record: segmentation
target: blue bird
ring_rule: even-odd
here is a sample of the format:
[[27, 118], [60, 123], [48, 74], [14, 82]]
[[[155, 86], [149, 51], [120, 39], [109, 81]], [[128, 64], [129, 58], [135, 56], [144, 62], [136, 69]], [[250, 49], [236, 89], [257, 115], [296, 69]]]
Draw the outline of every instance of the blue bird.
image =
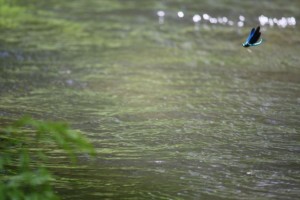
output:
[[254, 28], [253, 27], [247, 39], [243, 44], [243, 47], [257, 46], [261, 44], [263, 40], [261, 39], [260, 38], [261, 34], [260, 30], [260, 26], [259, 25], [256, 29]]

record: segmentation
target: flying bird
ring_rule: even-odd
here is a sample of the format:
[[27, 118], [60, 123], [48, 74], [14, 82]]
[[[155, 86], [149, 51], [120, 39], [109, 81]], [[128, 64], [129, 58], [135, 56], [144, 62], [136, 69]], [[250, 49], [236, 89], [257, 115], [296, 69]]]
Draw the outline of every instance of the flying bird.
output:
[[247, 39], [243, 44], [243, 47], [257, 46], [261, 44], [263, 40], [261, 39], [260, 38], [261, 34], [260, 30], [260, 26], [259, 25], [256, 29], [254, 28], [253, 27]]

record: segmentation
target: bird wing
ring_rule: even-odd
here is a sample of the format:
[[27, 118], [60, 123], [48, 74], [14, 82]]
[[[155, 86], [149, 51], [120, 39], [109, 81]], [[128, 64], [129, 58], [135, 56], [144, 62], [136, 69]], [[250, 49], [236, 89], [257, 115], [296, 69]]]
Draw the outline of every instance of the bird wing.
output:
[[250, 38], [249, 43], [252, 44], [256, 43], [259, 39], [261, 35], [260, 29], [259, 25], [254, 32], [252, 37]]
[[255, 30], [255, 28], [252, 28], [252, 29], [248, 37], [249, 38], [247, 38], [245, 43], [249, 43], [249, 42], [254, 34]]

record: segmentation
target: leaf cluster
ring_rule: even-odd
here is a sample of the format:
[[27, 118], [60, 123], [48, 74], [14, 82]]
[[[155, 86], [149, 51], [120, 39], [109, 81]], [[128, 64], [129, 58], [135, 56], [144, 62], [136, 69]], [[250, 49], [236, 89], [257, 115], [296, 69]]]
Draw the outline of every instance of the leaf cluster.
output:
[[[76, 161], [76, 154], [84, 152], [92, 155], [96, 153], [93, 147], [87, 139], [78, 131], [71, 130], [67, 123], [57, 122], [48, 122], [35, 120], [29, 117], [24, 117], [10, 125], [0, 130], [0, 200], [12, 199], [16, 200], [23, 199], [28, 199], [32, 200], [37, 199], [59, 199], [51, 187], [52, 176], [43, 164], [48, 160], [45, 152], [43, 152], [43, 147], [49, 147], [62, 150], [68, 154], [72, 161]], [[37, 151], [33, 151], [33, 149], [40, 149]]]

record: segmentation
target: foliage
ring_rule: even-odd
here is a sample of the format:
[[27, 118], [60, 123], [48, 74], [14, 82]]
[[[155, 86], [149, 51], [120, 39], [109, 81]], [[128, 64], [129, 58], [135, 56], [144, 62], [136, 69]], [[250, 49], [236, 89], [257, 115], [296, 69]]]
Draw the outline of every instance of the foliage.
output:
[[[74, 161], [77, 153], [84, 152], [91, 154], [95, 153], [91, 144], [78, 132], [70, 129], [67, 124], [58, 122], [50, 122], [38, 121], [28, 117], [26, 117], [19, 120], [10, 126], [0, 129], [0, 200], [13, 199], [13, 200], [26, 199], [30, 200], [41, 199], [46, 200], [59, 199], [51, 187], [51, 181], [54, 180], [50, 173], [44, 165], [47, 160], [46, 155], [42, 150], [42, 147], [54, 146], [67, 152]], [[35, 148], [39, 149], [40, 146], [41, 148], [38, 152], [32, 150]]]
[[8, 1], [4, 0], [0, 0], [0, 28], [12, 28], [17, 26], [24, 18], [28, 17], [28, 16], [24, 7], [18, 6], [13, 3], [8, 3]]

